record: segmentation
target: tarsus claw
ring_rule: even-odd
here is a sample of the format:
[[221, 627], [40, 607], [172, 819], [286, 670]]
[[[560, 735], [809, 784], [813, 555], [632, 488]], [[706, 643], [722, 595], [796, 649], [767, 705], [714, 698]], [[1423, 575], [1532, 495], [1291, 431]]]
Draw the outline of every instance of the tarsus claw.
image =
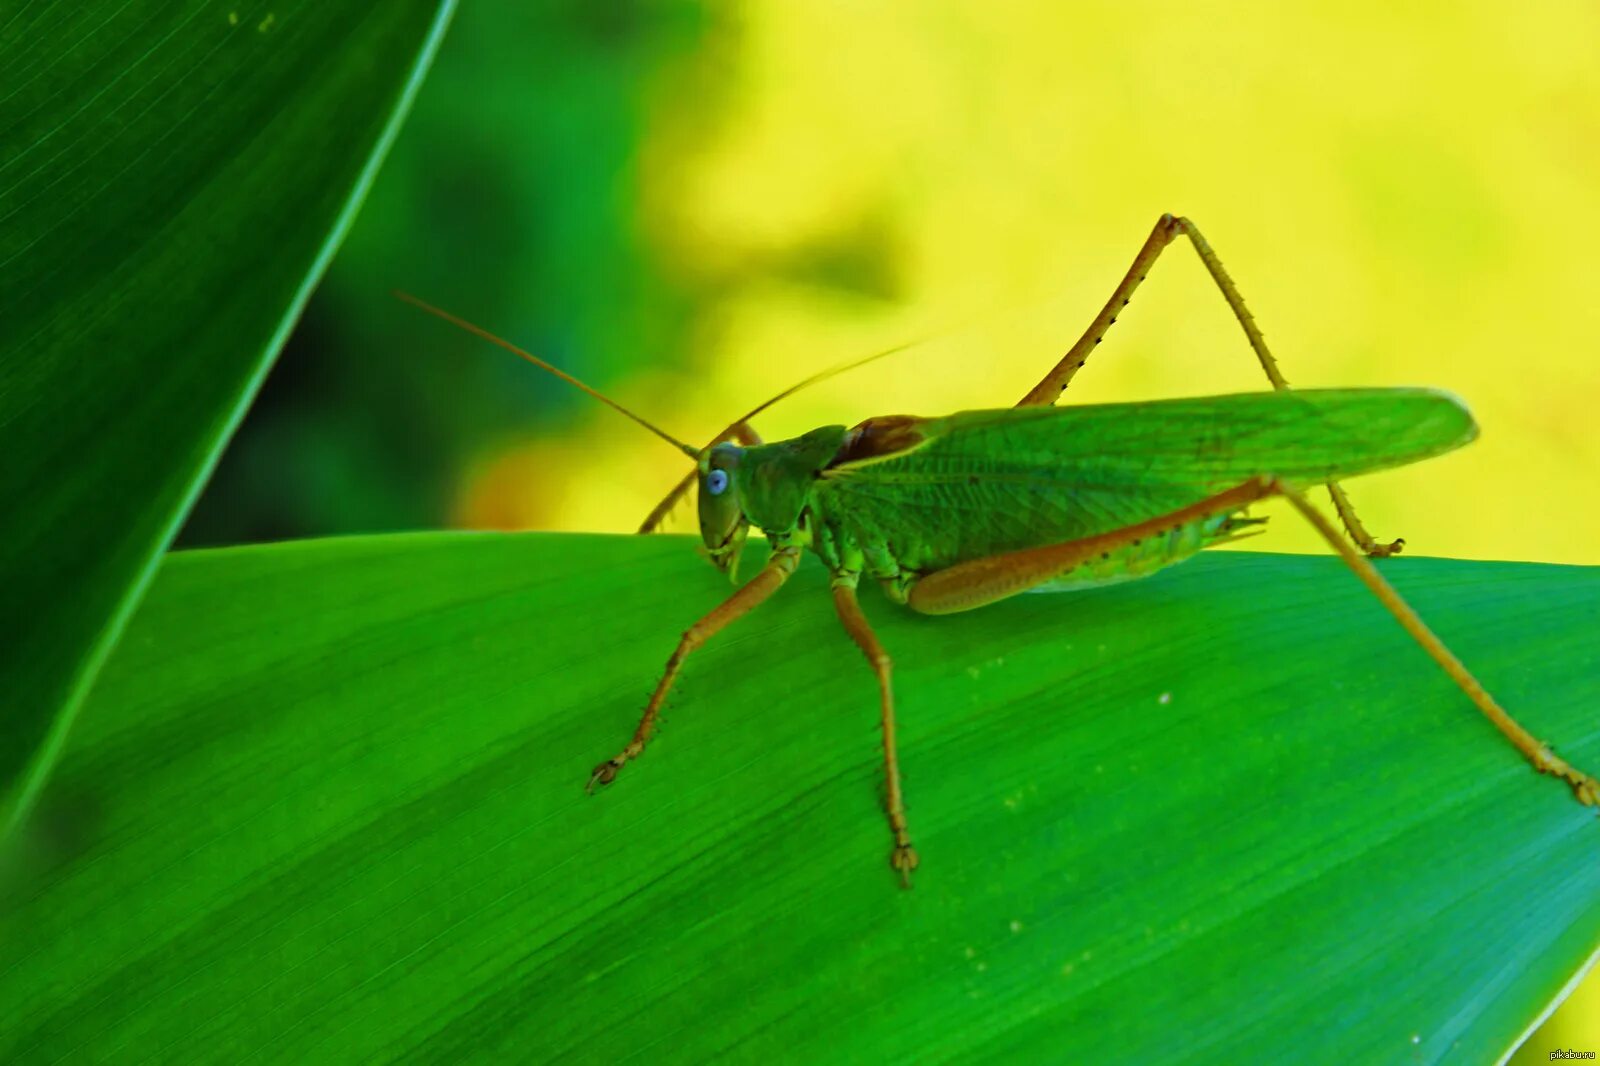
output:
[[899, 872], [903, 888], [911, 889], [911, 881], [910, 874], [918, 865], [919, 860], [917, 854], [910, 844], [906, 843], [896, 846], [891, 855], [891, 867]]
[[1386, 544], [1374, 544], [1368, 555], [1375, 558], [1384, 558], [1400, 554], [1403, 550], [1406, 542], [1404, 538], [1398, 538]]
[[592, 794], [597, 784], [601, 787], [612, 782], [621, 768], [622, 763], [619, 759], [613, 758], [598, 765], [594, 770], [585, 789], [586, 793]]

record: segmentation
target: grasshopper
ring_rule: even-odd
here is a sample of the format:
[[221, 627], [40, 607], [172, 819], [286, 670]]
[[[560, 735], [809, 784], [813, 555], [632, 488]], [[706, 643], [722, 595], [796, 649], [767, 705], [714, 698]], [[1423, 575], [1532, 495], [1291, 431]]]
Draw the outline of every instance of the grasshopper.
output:
[[[702, 449], [685, 444], [570, 376], [479, 327], [403, 293], [401, 298], [524, 357], [609, 405], [683, 451], [696, 465], [640, 526], [649, 533], [695, 483], [701, 536], [712, 562], [736, 583], [738, 561], [751, 525], [763, 530], [772, 551], [761, 571], [682, 634], [627, 746], [592, 770], [588, 789], [609, 784], [652, 738], [664, 700], [688, 657], [707, 640], [777, 592], [808, 548], [829, 568], [836, 614], [877, 677], [891, 864], [906, 888], [919, 861], [907, 821], [896, 743], [891, 660], [857, 603], [861, 577], [876, 578], [892, 601], [930, 615], [965, 611], [1033, 589], [1083, 587], [1142, 577], [1248, 531], [1247, 507], [1272, 496], [1285, 498], [1536, 771], [1564, 779], [1583, 805], [1600, 806], [1600, 782], [1565, 762], [1506, 712], [1367, 559], [1398, 553], [1404, 541], [1379, 542], [1361, 525], [1339, 480], [1417, 461], [1463, 446], [1477, 435], [1473, 418], [1454, 396], [1427, 389], [1290, 390], [1238, 290], [1207, 241], [1189, 219], [1163, 214], [1105, 306], [1073, 347], [1013, 408], [968, 411], [941, 417], [881, 416], [851, 427], [828, 425], [790, 440], [763, 443], [749, 421], [772, 403], [833, 370], [804, 381], [733, 422]], [[1162, 252], [1178, 236], [1187, 236], [1245, 333], [1273, 390], [1208, 398], [1056, 408], [1052, 406], [1108, 331]], [[1343, 531], [1310, 504], [1303, 490], [1324, 484]]]

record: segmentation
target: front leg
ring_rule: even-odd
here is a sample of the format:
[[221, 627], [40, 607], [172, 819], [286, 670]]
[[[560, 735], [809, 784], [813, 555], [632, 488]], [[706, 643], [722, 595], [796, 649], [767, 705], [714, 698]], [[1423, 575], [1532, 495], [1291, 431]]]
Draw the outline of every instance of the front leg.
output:
[[627, 762], [641, 754], [655, 728], [661, 707], [687, 656], [719, 631], [753, 609], [773, 594], [795, 570], [799, 557], [799, 548], [777, 548], [758, 574], [686, 631], [672, 655], [629, 744], [615, 756], [596, 766], [585, 790], [592, 793], [596, 785], [608, 785]]

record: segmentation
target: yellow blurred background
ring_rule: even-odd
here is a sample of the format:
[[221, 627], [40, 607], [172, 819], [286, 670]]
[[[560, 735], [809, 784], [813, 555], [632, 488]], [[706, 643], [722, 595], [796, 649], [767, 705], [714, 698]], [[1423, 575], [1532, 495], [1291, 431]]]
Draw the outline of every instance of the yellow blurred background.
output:
[[[675, 435], [701, 443], [736, 414], [822, 367], [916, 339], [913, 349], [806, 390], [757, 420], [768, 440], [877, 414], [942, 412], [1015, 403], [1090, 322], [1162, 211], [1190, 215], [1228, 266], [1294, 386], [1433, 385], [1459, 393], [1480, 419], [1482, 438], [1462, 452], [1350, 485], [1359, 512], [1378, 537], [1405, 536], [1414, 555], [1600, 563], [1600, 310], [1588, 223], [1600, 185], [1600, 7], [1586, 1], [1284, 4], [812, 2], [619, 5], [626, 18], [580, 26], [582, 46], [525, 59], [550, 33], [489, 28], [485, 9], [465, 6], [392, 162], [309, 318], [322, 344], [362, 352], [355, 380], [392, 382], [434, 357], [454, 375], [495, 374], [500, 390], [537, 389], [540, 400], [497, 413], [439, 474], [439, 521], [469, 527], [629, 531], [686, 468], [683, 457], [600, 406], [562, 393], [491, 347], [444, 335], [383, 295], [391, 284], [413, 289], [572, 368]], [[1079, 403], [1252, 390], [1265, 384], [1239, 329], [1190, 248], [1173, 245], [1062, 402]], [[1521, 1054], [1544, 1061], [1550, 1048], [1600, 1049], [1600, 986], [1592, 981]], [[487, 159], [507, 174], [494, 196], [426, 192], [444, 166], [481, 182]], [[1250, 550], [1321, 551], [1314, 534], [1284, 511]], [[394, 508], [310, 523], [309, 533], [431, 521]], [[501, 239], [522, 224], [549, 238], [538, 261]], [[397, 250], [422, 249], [452, 269], [406, 268]], [[414, 410], [465, 401], [435, 383]], [[483, 145], [556, 145], [509, 158]], [[644, 281], [612, 289], [622, 260]], [[620, 99], [611, 112], [562, 102]], [[613, 223], [580, 229], [586, 210]]]
[[[1600, 14], [1593, 5], [1323, 6], [1319, 13], [1296, 5], [859, 5], [839, 2], [745, 7], [729, 37], [685, 63], [645, 144], [639, 189], [652, 247], [677, 270], [730, 291], [701, 318], [687, 365], [622, 382], [617, 397], [685, 438], [704, 439], [740, 410], [828, 364], [921, 337], [926, 344], [798, 395], [760, 421], [768, 438], [873, 415], [1013, 404], [1089, 323], [1162, 210], [1188, 214], [1207, 233], [1260, 321], [1293, 385], [1429, 384], [1458, 392], [1481, 420], [1482, 439], [1464, 452], [1357, 484], [1354, 499], [1379, 535], [1404, 534], [1418, 554], [1596, 563], [1600, 308], [1584, 223], [1600, 183]], [[628, 530], [683, 468], [683, 459], [598, 406], [555, 441], [540, 438], [482, 457], [458, 497], [462, 525]], [[1228, 310], [1188, 248], [1174, 245], [1067, 396], [1070, 403], [1260, 389], [1265, 383]], [[802, 275], [739, 286], [740, 275], [797, 253], [850, 255], [852, 240], [872, 250], [859, 269], [881, 277], [888, 300], [821, 292]], [[732, 79], [731, 104], [713, 128], [671, 102], [707, 79]], [[1314, 535], [1285, 520], [1251, 548], [1315, 551]]]

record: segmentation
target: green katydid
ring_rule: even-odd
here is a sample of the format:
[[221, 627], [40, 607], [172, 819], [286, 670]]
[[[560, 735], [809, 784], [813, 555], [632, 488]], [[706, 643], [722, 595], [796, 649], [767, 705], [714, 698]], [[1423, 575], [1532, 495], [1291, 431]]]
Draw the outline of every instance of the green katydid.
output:
[[[968, 411], [942, 417], [889, 416], [817, 429], [791, 440], [762, 443], [749, 421], [795, 386], [729, 425], [704, 449], [684, 444], [577, 380], [483, 329], [404, 294], [407, 301], [516, 353], [621, 411], [692, 458], [696, 466], [645, 520], [640, 532], [650, 532], [695, 482], [702, 539], [713, 562], [732, 579], [750, 526], [764, 531], [772, 553], [760, 572], [683, 633], [628, 745], [593, 770], [588, 787], [608, 784], [651, 738], [665, 697], [690, 653], [778, 590], [810, 548], [830, 570], [833, 601], [843, 626], [866, 656], [879, 688], [891, 864], [907, 887], [918, 862], [906, 817], [896, 746], [891, 661], [856, 602], [862, 575], [878, 579], [890, 599], [930, 615], [973, 609], [1030, 589], [1083, 587], [1144, 576], [1261, 523], [1243, 514], [1250, 504], [1281, 495], [1314, 526], [1366, 586], [1537, 771], [1564, 779], [1584, 805], [1600, 806], [1600, 783], [1558, 757], [1500, 706], [1367, 560], [1399, 551], [1404, 541], [1377, 543], [1360, 524], [1338, 480], [1439, 455], [1473, 440], [1477, 429], [1467, 410], [1449, 394], [1425, 389], [1289, 390], [1232, 280], [1198, 230], [1186, 218], [1164, 215], [1096, 320], [1056, 366], [1014, 408]], [[1056, 408], [1051, 406], [1110, 327], [1163, 249], [1180, 234], [1188, 237], [1240, 323], [1274, 391], [1193, 399]], [[1345, 533], [1309, 504], [1302, 489], [1325, 484]]]

